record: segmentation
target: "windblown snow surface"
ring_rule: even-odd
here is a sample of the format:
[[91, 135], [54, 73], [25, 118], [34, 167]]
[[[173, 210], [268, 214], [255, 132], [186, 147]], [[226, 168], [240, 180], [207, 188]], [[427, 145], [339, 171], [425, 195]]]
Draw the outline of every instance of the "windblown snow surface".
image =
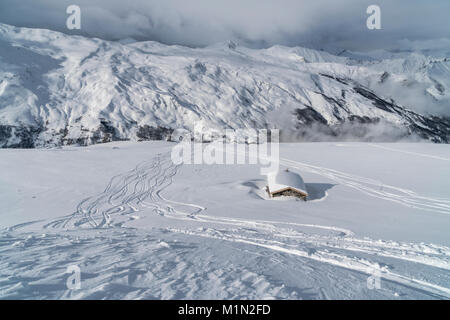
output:
[[[450, 150], [447, 145], [427, 144], [315, 143], [281, 144], [281, 166], [303, 175], [310, 198], [307, 202], [290, 199], [271, 200], [266, 196], [264, 180], [257, 165], [174, 165], [170, 157], [172, 142], [114, 142], [93, 146], [22, 150], [5, 149], [0, 151], [0, 298], [53, 299], [248, 299], [450, 299]], [[67, 268], [75, 265], [81, 269], [81, 289], [67, 289]], [[368, 286], [368, 278], [380, 274], [379, 286]]]

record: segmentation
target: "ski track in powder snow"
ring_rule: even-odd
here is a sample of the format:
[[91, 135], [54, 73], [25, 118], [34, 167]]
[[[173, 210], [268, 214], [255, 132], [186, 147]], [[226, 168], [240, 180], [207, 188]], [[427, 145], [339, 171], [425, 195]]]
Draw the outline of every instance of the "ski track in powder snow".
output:
[[406, 189], [388, 185], [376, 180], [349, 174], [332, 169], [316, 166], [300, 162], [281, 158], [280, 163], [286, 166], [294, 168], [326, 177], [341, 184], [359, 191], [370, 196], [379, 198], [385, 200], [389, 200], [408, 207], [444, 214], [450, 214], [450, 199], [442, 198], [425, 197], [418, 194], [413, 191]]
[[[383, 279], [419, 292], [424, 292], [433, 297], [450, 298], [449, 278], [450, 274], [450, 248], [431, 244], [403, 243], [365, 238], [357, 239], [351, 231], [335, 227], [277, 221], [249, 220], [206, 215], [207, 209], [198, 205], [166, 199], [161, 193], [171, 184], [180, 167], [173, 164], [169, 154], [159, 154], [154, 158], [138, 165], [133, 170], [113, 177], [103, 192], [80, 202], [73, 214], [43, 224], [43, 230], [65, 230], [68, 234], [52, 232], [41, 236], [16, 234], [18, 230], [30, 224], [23, 224], [11, 228], [3, 234], [0, 248], [3, 252], [7, 246], [15, 247], [34, 256], [52, 256], [51, 250], [67, 250], [67, 255], [82, 241], [91, 241], [99, 258], [114, 260], [114, 251], [106, 244], [117, 243], [123, 240], [130, 246], [138, 246], [141, 241], [147, 241], [149, 245], [161, 246], [159, 242], [148, 242], [150, 236], [140, 236], [129, 228], [119, 228], [126, 222], [134, 218], [136, 213], [146, 214], [150, 212], [164, 218], [189, 221], [206, 227], [192, 228], [166, 228], [165, 232], [189, 236], [204, 237], [237, 245], [244, 244], [317, 262], [325, 266], [339, 267], [349, 271], [370, 275], [376, 271], [381, 273]], [[407, 206], [450, 214], [450, 200], [421, 197], [411, 191], [383, 184], [377, 181], [343, 173], [335, 170], [314, 166], [282, 158], [281, 164], [321, 175], [370, 195], [397, 202]], [[31, 288], [13, 277], [0, 281], [0, 291], [7, 295], [12, 292], [23, 292]], [[78, 230], [98, 230], [101, 245], [95, 244], [93, 239], [80, 240], [69, 235]], [[104, 293], [103, 298], [114, 298], [108, 283], [93, 285], [92, 296], [79, 296], [83, 298], [95, 298], [96, 290]], [[134, 298], [147, 296], [148, 292], [143, 289], [121, 297]], [[172, 298], [177, 297], [161, 291], [157, 298]], [[417, 274], [412, 266], [420, 265], [422, 270], [431, 271]], [[181, 274], [167, 274], [167, 281], [175, 279]], [[127, 259], [123, 252], [117, 252], [123, 259]], [[286, 298], [296, 298], [288, 295], [277, 295]], [[128, 238], [140, 240], [130, 243]], [[105, 268], [113, 268], [111, 263]], [[164, 289], [163, 281], [159, 286]], [[62, 297], [69, 297], [66, 292]]]

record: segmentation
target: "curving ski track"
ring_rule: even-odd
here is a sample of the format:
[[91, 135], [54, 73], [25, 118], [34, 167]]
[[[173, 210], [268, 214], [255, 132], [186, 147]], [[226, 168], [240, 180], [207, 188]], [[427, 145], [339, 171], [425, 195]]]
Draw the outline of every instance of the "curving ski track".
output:
[[[435, 297], [450, 298], [450, 248], [428, 244], [418, 244], [356, 238], [350, 230], [328, 226], [272, 221], [236, 219], [206, 215], [206, 208], [195, 204], [179, 202], [165, 198], [163, 193], [171, 184], [179, 168], [172, 163], [169, 154], [160, 154], [153, 159], [140, 164], [130, 171], [113, 177], [102, 193], [82, 200], [74, 213], [46, 224], [44, 228], [62, 228], [66, 229], [95, 228], [116, 230], [138, 212], [142, 214], [157, 214], [169, 219], [186, 220], [206, 226], [198, 229], [166, 228], [173, 233], [209, 238], [237, 244], [241, 243], [307, 259], [329, 266], [340, 267], [351, 271], [370, 275], [376, 271], [381, 273], [383, 279], [415, 290], [424, 291]], [[413, 207], [427, 209], [450, 214], [450, 205], [448, 201], [421, 197], [408, 190], [379, 184], [379, 182], [347, 174], [282, 158], [282, 164], [324, 176], [373, 196], [378, 196]], [[412, 264], [421, 266], [421, 274], [415, 274], [415, 268], [408, 268]], [[441, 279], [440, 273], [445, 274]]]
[[92, 227], [97, 228], [106, 227], [114, 225], [119, 226], [124, 222], [112, 219], [113, 216], [126, 217], [140, 210], [141, 208], [149, 205], [153, 207], [153, 211], [163, 215], [164, 210], [160, 193], [172, 183], [171, 179], [176, 174], [178, 167], [173, 164], [167, 155], [157, 155], [154, 159], [140, 164], [130, 171], [113, 177], [103, 192], [98, 195], [86, 198], [80, 202], [74, 213], [70, 215], [49, 223], [44, 227], [60, 227], [64, 228], [79, 227]]
[[285, 166], [316, 174], [330, 179], [338, 183], [357, 190], [367, 195], [385, 200], [392, 201], [405, 206], [412, 208], [435, 212], [445, 214], [450, 214], [450, 199], [428, 197], [422, 196], [410, 190], [389, 185], [383, 183], [374, 179], [366, 178], [346, 173], [332, 169], [316, 166], [301, 162], [281, 158], [280, 163]]
[[[114, 216], [130, 215], [137, 211], [148, 210], [171, 219], [186, 219], [204, 224], [231, 226], [232, 229], [215, 228], [198, 231], [171, 228], [169, 231], [239, 243], [244, 243], [294, 255], [368, 274], [379, 270], [385, 279], [446, 297], [450, 297], [450, 289], [444, 286], [417, 279], [412, 275], [404, 275], [393, 272], [392, 269], [403, 269], [395, 266], [384, 266], [383, 258], [389, 258], [400, 261], [400, 265], [407, 263], [421, 264], [428, 267], [450, 270], [450, 248], [432, 245], [402, 243], [355, 238], [352, 231], [326, 226], [259, 220], [252, 221], [204, 215], [205, 208], [194, 204], [173, 201], [165, 198], [162, 193], [171, 183], [179, 168], [171, 163], [169, 155], [158, 155], [154, 160], [139, 165], [133, 170], [125, 174], [117, 176], [112, 179], [103, 193], [82, 201], [72, 216], [53, 225], [67, 227], [69, 223], [76, 227], [88, 224], [93, 227], [101, 227], [121, 224], [114, 222]], [[421, 197], [408, 190], [383, 185], [381, 191], [379, 182], [347, 174], [334, 170], [317, 167], [282, 158], [282, 164], [326, 176], [342, 184], [348, 185], [368, 194], [385, 198], [415, 207], [420, 207], [447, 212], [447, 201]]]

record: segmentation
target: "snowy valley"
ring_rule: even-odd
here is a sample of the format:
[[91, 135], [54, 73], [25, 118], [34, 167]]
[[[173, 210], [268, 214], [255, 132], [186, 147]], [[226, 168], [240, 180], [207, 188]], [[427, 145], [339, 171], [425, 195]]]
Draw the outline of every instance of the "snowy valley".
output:
[[[299, 47], [272, 46], [266, 49], [250, 49], [230, 41], [198, 49], [149, 41], [110, 41], [0, 24], [0, 299], [450, 299], [450, 120], [446, 116], [450, 103], [450, 49], [393, 52], [379, 51], [362, 53], [345, 51], [331, 53]], [[189, 132], [197, 130], [209, 137], [224, 130], [259, 129], [281, 130], [279, 167], [301, 175], [308, 195], [307, 201], [289, 197], [270, 198], [259, 165], [174, 164], [170, 156], [176, 144], [172, 134], [180, 129]], [[79, 270], [79, 288], [70, 287], [71, 270]]]

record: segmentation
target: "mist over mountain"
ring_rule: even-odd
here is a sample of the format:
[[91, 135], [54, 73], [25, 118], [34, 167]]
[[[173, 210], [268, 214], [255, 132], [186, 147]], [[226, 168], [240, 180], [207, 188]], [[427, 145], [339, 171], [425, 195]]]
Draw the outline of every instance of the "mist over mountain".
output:
[[[193, 46], [204, 46], [230, 40], [238, 40], [243, 45], [261, 48], [277, 45], [313, 47], [317, 49], [335, 47], [349, 50], [408, 49], [403, 40], [416, 41], [444, 38], [450, 38], [450, 23], [448, 17], [450, 10], [450, 3], [446, 0], [435, 0], [431, 3], [419, 0], [380, 0], [375, 3], [371, 0], [343, 0], [339, 1], [317, 0], [214, 0], [194, 0], [190, 1], [176, 0], [131, 0], [126, 2], [117, 0], [79, 0], [75, 2], [71, 0], [1, 0], [0, 5], [0, 22], [26, 27], [43, 28], [112, 40], [131, 38], [156, 41], [168, 44], [175, 44]], [[82, 14], [82, 30], [72, 31], [66, 29], [66, 8], [73, 4], [80, 6]], [[368, 30], [366, 26], [367, 7], [374, 4], [381, 6], [382, 30]]]

